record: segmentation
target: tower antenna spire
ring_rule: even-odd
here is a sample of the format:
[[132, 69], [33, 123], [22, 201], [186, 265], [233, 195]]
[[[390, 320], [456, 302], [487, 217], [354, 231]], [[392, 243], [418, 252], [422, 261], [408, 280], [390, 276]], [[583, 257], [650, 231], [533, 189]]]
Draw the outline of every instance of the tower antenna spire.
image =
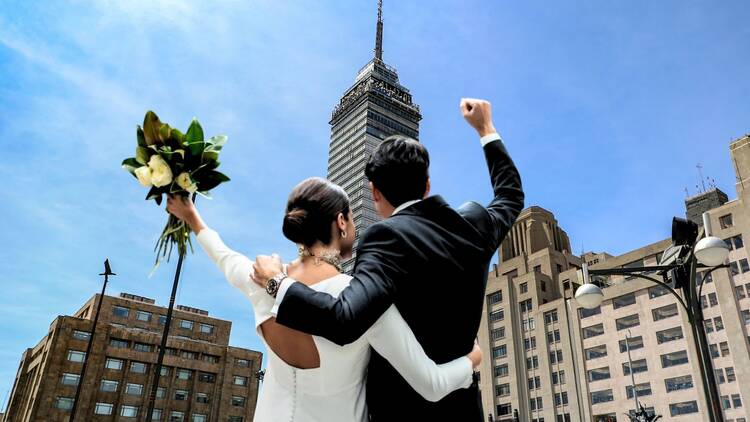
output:
[[374, 51], [376, 59], [382, 61], [382, 39], [383, 33], [382, 10], [382, 0], [378, 0], [378, 10], [376, 32], [376, 43]]

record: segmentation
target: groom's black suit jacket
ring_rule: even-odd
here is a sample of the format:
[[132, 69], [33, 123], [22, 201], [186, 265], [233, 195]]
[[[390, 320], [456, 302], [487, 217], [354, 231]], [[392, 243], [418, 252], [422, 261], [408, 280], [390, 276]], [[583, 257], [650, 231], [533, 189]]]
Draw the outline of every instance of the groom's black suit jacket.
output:
[[[316, 292], [301, 283], [294, 283], [287, 291], [277, 313], [277, 322], [301, 331], [324, 337], [340, 345], [353, 342], [366, 332], [391, 304], [395, 304], [429, 356], [438, 363], [444, 363], [467, 354], [471, 351], [480, 323], [490, 260], [522, 209], [524, 197], [518, 172], [501, 141], [494, 141], [483, 147], [493, 186], [495, 197], [486, 208], [472, 201], [454, 210], [439, 196], [429, 197], [370, 227], [364, 234], [358, 247], [356, 263], [350, 286], [343, 290], [337, 299], [325, 293]], [[476, 385], [455, 391], [438, 402], [429, 402], [416, 393], [385, 359], [373, 352], [368, 370], [367, 387], [367, 401], [372, 421], [430, 420], [480, 422], [483, 418]]]

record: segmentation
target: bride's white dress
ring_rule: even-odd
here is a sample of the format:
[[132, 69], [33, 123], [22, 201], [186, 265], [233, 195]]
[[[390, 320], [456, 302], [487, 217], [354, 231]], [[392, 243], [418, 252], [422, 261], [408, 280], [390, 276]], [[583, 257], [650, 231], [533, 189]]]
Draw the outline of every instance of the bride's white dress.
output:
[[[273, 352], [263, 340], [268, 351], [267, 370], [257, 403], [254, 421], [259, 422], [355, 422], [368, 420], [365, 396], [365, 381], [371, 346], [394, 366], [416, 391], [429, 400], [436, 401], [458, 388], [467, 388], [472, 382], [472, 363], [466, 356], [444, 364], [438, 365], [428, 357], [395, 306], [391, 306], [381, 318], [358, 340], [348, 345], [341, 347], [321, 337], [313, 336], [320, 358], [320, 367], [312, 369], [298, 369], [287, 364]], [[275, 300], [251, 281], [253, 262], [243, 255], [228, 248], [215, 231], [207, 228], [197, 233], [197, 240], [233, 286], [242, 291], [252, 302], [258, 335], [263, 339], [260, 325], [272, 316], [270, 312]], [[350, 276], [341, 274], [313, 285], [313, 289], [336, 296], [349, 284]]]

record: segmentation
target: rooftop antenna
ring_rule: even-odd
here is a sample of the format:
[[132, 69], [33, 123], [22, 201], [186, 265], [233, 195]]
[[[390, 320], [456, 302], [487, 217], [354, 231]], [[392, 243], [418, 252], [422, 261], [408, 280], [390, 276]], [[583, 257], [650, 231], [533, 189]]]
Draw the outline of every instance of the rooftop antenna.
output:
[[687, 197], [691, 196], [689, 194], [688, 188], [686, 186], [684, 189], [686, 196]]
[[696, 166], [696, 167], [698, 170], [702, 189], [701, 193], [705, 193], [706, 192], [706, 188], [702, 170], [703, 170], [703, 168], [702, 164], [698, 163]]
[[382, 61], [382, 51], [383, 53], [382, 46], [383, 29], [382, 14], [382, 0], [378, 0], [378, 10], [376, 32], [376, 43], [374, 51], [375, 53], [375, 58], [380, 61]]

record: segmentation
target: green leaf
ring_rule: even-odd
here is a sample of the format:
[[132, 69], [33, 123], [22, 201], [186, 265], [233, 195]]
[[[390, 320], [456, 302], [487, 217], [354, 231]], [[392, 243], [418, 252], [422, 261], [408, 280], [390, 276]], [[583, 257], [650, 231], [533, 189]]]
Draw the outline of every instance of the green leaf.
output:
[[219, 156], [219, 152], [217, 151], [209, 150], [205, 150], [202, 155], [202, 162], [206, 163], [207, 162], [213, 162], [217, 161]]
[[131, 157], [124, 160], [123, 159], [122, 166], [123, 168], [132, 174], [134, 174], [135, 169], [136, 169], [142, 166], [142, 164], [138, 162], [136, 158]]
[[149, 200], [154, 199], [157, 204], [157, 205], [161, 205], [163, 191], [162, 193], [162, 188], [157, 187], [153, 186], [149, 191], [147, 195], [146, 200]]
[[159, 129], [159, 139], [160, 139], [162, 143], [166, 143], [170, 138], [171, 132], [171, 127], [167, 124], [162, 124], [162, 125]]
[[149, 149], [148, 148], [140, 146], [136, 148], [136, 157], [137, 162], [143, 165], [147, 164], [150, 157]]
[[190, 142], [187, 146], [190, 151], [191, 156], [200, 157], [205, 149], [206, 143], [202, 141], [197, 141], [199, 142]]
[[146, 114], [144, 118], [143, 129], [144, 137], [147, 145], [154, 145], [160, 143], [159, 135], [159, 131], [162, 125], [162, 124], [158, 117], [154, 112], [149, 110]]
[[144, 134], [143, 130], [139, 124], [137, 127], [137, 143], [139, 147], [144, 147], [148, 146], [148, 145], [144, 136]]
[[185, 136], [186, 142], [189, 144], [197, 142], [204, 142], [204, 135], [203, 130], [198, 120], [194, 118], [191, 123]]
[[192, 176], [196, 176], [198, 186], [199, 190], [204, 192], [209, 191], [217, 186], [222, 183], [231, 180], [226, 175], [214, 170], [210, 170], [212, 171], [202, 172], [197, 176], [194, 172]]
[[227, 142], [228, 138], [226, 135], [216, 135], [207, 140], [210, 146], [207, 148], [214, 151], [220, 151], [226, 142]]
[[197, 191], [197, 193], [204, 197], [204, 198], [209, 199], [213, 199], [211, 193], [207, 191]]

